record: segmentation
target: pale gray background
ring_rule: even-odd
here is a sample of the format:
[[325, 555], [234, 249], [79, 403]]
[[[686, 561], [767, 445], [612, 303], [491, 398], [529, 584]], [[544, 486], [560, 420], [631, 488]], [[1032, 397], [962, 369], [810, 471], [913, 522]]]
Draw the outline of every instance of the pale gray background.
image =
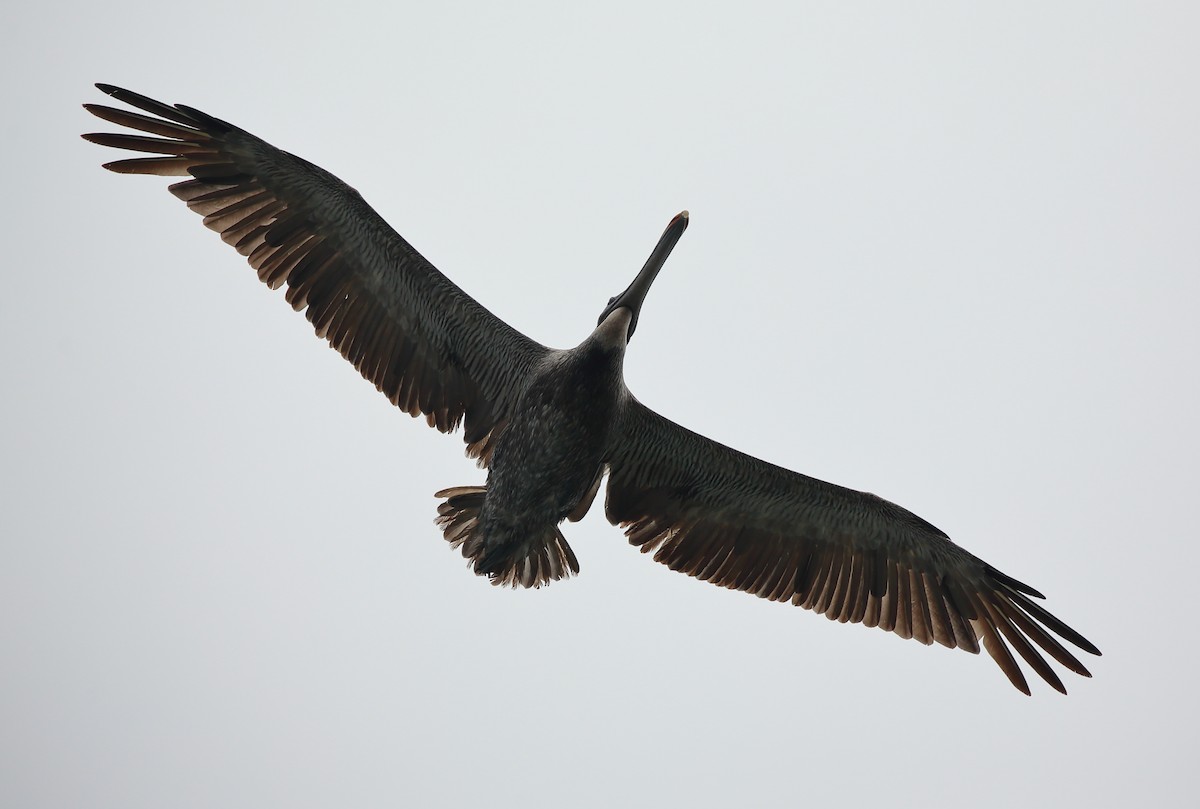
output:
[[[1198, 6], [1190, 3], [861, 4], [714, 5], [401, 3], [394, 6], [109, 3], [4, 12], [4, 99], [3, 508], [0, 512], [0, 803], [9, 807], [1045, 805], [1129, 806], [1190, 804], [1197, 735], [1195, 624], [1200, 215]], [[103, 100], [91, 82], [108, 81], [226, 118], [343, 176], [442, 270], [499, 315], [548, 345], [574, 345], [638, 268], [670, 215], [687, 206], [693, 223], [650, 296], [626, 365], [629, 385], [643, 401], [702, 433], [793, 469], [878, 493], [917, 511], [991, 563], [1047, 592], [1049, 606], [1107, 652], [1064, 698], [1039, 683], [1026, 699], [986, 659], [917, 644], [698, 583], [640, 557], [597, 512], [566, 532], [584, 567], [580, 578], [536, 592], [498, 591], [470, 574], [433, 527], [436, 488], [482, 481], [460, 445], [395, 411], [165, 189], [166, 180], [114, 176], [98, 168], [112, 154], [77, 137], [104, 128], [78, 106]]]

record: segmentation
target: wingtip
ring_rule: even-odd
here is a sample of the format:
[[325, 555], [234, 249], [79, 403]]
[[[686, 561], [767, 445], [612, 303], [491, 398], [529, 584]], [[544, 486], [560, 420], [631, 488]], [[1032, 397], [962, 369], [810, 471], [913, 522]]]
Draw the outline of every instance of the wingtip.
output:
[[[1088, 653], [1098, 657], [1104, 656], [1098, 647], [1087, 639], [1075, 632], [1076, 637], [1070, 639], [1077, 647]], [[1082, 673], [1086, 676], [1092, 676], [1084, 670]]]

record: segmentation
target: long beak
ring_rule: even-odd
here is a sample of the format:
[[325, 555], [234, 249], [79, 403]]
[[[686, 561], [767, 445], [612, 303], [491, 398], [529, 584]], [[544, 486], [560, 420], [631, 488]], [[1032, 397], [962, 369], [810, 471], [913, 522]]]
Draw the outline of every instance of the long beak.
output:
[[598, 325], [615, 310], [622, 307], [628, 308], [632, 313], [627, 338], [631, 337], [637, 324], [640, 309], [651, 285], [689, 223], [689, 213], [685, 210], [675, 216], [667, 226], [640, 272], [626, 290], [610, 301], [598, 320]]

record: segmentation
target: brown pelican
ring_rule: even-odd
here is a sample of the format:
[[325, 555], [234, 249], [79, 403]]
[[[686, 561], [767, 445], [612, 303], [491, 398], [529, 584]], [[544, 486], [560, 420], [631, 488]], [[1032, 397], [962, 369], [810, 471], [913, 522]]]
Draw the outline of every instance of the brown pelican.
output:
[[673, 218], [633, 283], [604, 307], [595, 329], [573, 350], [552, 350], [526, 337], [490, 313], [427, 262], [350, 187], [331, 174], [224, 121], [184, 105], [172, 106], [102, 83], [98, 89], [142, 112], [85, 104], [98, 118], [148, 134], [86, 134], [96, 144], [155, 155], [106, 163], [117, 173], [190, 176], [169, 188], [243, 256], [271, 288], [286, 286], [285, 299], [396, 406], [445, 433], [463, 425], [468, 454], [488, 469], [487, 485], [443, 489], [437, 519], [447, 541], [494, 583], [533, 588], [578, 572], [578, 562], [558, 525], [583, 518], [607, 473], [605, 513], [610, 522], [623, 527], [630, 543], [670, 568], [721, 586], [804, 607], [841, 622], [854, 622], [977, 654], [982, 645], [1019, 690], [1031, 693], [1013, 651], [1060, 693], [1066, 689], [1037, 648], [1083, 677], [1090, 673], [1051, 632], [1092, 654], [1101, 654], [1094, 645], [1034, 601], [1044, 596], [960, 548], [935, 526], [883, 498], [821, 481], [760, 461], [691, 432], [642, 405], [623, 384], [623, 357], [648, 289], [688, 224], [687, 211]]

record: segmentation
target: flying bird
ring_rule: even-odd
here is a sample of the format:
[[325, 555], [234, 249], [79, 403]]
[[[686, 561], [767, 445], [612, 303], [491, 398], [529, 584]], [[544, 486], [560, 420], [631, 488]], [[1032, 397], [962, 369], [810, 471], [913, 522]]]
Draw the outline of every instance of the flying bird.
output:
[[880, 497], [820, 481], [750, 457], [679, 426], [640, 403], [625, 386], [622, 361], [648, 290], [689, 222], [686, 210], [673, 217], [633, 283], [604, 306], [594, 330], [576, 347], [562, 351], [541, 345], [497, 318], [431, 265], [348, 185], [312, 163], [274, 147], [234, 125], [185, 105], [168, 105], [111, 85], [97, 84], [99, 90], [141, 112], [94, 104], [83, 106], [100, 119], [146, 134], [85, 134], [92, 143], [150, 155], [105, 163], [111, 172], [189, 177], [168, 188], [243, 256], [270, 288], [286, 287], [285, 300], [395, 405], [446, 434], [462, 426], [467, 454], [488, 470], [486, 485], [443, 488], [437, 520], [446, 541], [495, 584], [533, 588], [579, 572], [577, 559], [559, 527], [586, 515], [607, 474], [605, 516], [637, 547], [668, 567], [705, 581], [917, 640], [978, 653], [982, 645], [1018, 690], [1031, 693], [1014, 651], [1055, 690], [1067, 692], [1043, 653], [1082, 677], [1092, 675], [1056, 636], [1095, 656], [1098, 648], [1035, 601], [1045, 596], [965, 551], [929, 522]]

